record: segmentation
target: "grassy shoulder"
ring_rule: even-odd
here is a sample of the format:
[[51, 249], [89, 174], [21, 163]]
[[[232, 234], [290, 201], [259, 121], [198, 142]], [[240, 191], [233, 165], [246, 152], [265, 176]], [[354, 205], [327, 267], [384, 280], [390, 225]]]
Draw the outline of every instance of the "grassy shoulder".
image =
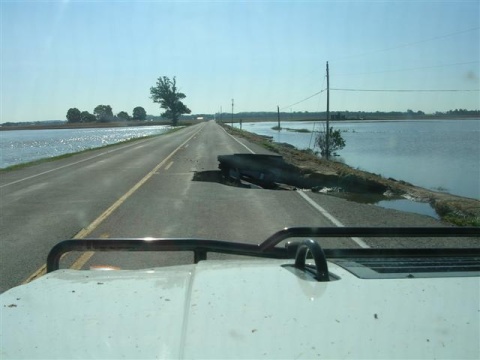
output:
[[323, 186], [341, 188], [348, 192], [365, 194], [367, 193], [373, 196], [385, 196], [385, 198], [410, 198], [417, 201], [430, 203], [444, 223], [461, 226], [480, 226], [480, 201], [445, 193], [428, 190], [403, 181], [384, 177], [364, 171], [354, 169], [344, 164], [320, 158], [311, 152], [297, 149], [291, 145], [272, 142], [269, 138], [227, 126], [224, 128], [233, 135], [240, 136], [250, 141], [282, 156], [287, 163], [293, 166], [303, 179], [305, 184], [312, 189]]

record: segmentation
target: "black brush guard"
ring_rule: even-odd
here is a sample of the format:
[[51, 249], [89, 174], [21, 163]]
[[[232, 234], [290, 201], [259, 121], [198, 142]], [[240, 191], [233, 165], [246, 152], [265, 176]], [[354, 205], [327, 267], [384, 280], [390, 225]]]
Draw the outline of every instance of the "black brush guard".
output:
[[289, 259], [295, 258], [295, 267], [305, 269], [305, 257], [308, 251], [312, 253], [317, 269], [317, 281], [328, 281], [327, 258], [346, 258], [407, 257], [467, 257], [472, 258], [480, 256], [480, 247], [474, 248], [402, 248], [360, 249], [356, 248], [340, 249], [322, 249], [317, 242], [310, 240], [287, 243], [284, 248], [275, 246], [287, 238], [312, 237], [320, 238], [377, 237], [423, 238], [428, 237], [465, 237], [478, 238], [480, 246], [480, 228], [474, 227], [396, 227], [392, 228], [368, 227], [295, 227], [282, 230], [274, 234], [258, 245], [254, 244], [213, 240], [188, 238], [164, 238], [144, 239], [140, 238], [110, 239], [75, 239], [62, 241], [53, 247], [47, 256], [47, 272], [51, 272], [59, 269], [60, 260], [63, 254], [73, 251], [192, 251], [194, 255], [194, 263], [207, 259], [207, 253], [218, 253], [249, 256], [266, 258]]

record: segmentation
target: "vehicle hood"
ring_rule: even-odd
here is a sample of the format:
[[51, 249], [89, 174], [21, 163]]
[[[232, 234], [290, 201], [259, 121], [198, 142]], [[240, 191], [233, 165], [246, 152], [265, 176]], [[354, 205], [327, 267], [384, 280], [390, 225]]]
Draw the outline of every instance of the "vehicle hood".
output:
[[391, 279], [360, 279], [333, 263], [329, 263], [329, 271], [337, 278], [329, 282], [320, 282], [290, 266], [287, 260], [209, 261], [191, 265], [132, 271], [90, 271], [58, 270], [28, 284], [14, 288], [1, 295], [1, 358], [132, 358], [242, 358], [246, 359], [275, 358], [307, 359], [318, 358], [480, 358], [479, 293], [479, 277]]

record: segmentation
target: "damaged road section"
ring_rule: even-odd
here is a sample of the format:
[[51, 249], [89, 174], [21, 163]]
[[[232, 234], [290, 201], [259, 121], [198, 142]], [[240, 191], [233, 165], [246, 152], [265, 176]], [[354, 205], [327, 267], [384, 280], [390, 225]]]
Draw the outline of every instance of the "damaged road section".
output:
[[353, 169], [343, 164], [325, 161], [301, 151], [275, 143], [276, 149], [283, 155], [238, 154], [222, 155], [218, 156], [219, 170], [195, 172], [192, 181], [210, 182], [243, 188], [283, 190], [309, 189], [313, 192], [320, 192], [352, 201], [363, 203], [374, 204], [384, 200], [408, 200], [429, 204], [443, 221], [454, 225], [467, 226], [479, 226], [480, 205], [478, 200], [460, 197], [445, 193], [436, 192], [418, 187], [403, 181], [382, 178], [381, 176]]
[[234, 154], [232, 155], [222, 155], [218, 156], [219, 166], [223, 179], [227, 181], [243, 187], [244, 186], [252, 185], [267, 189], [277, 189], [283, 185], [298, 186], [294, 174], [295, 167], [286, 163], [282, 156], [276, 155], [250, 154]]
[[351, 175], [347, 177], [340, 178], [334, 175], [314, 174], [308, 174], [311, 176], [306, 176], [299, 168], [284, 161], [283, 157], [279, 155], [249, 154], [234, 154], [232, 155], [222, 155], [218, 156], [219, 166], [223, 179], [240, 187], [259, 187], [267, 189], [280, 189], [293, 190], [297, 188], [310, 189], [313, 191], [320, 191], [327, 188], [333, 188], [340, 191], [383, 194], [388, 190], [387, 186]]
[[[444, 222], [461, 226], [480, 226], [480, 200], [467, 198], [441, 192], [425, 189], [403, 181], [390, 178], [385, 178], [380, 175], [367, 172], [336, 162], [323, 159], [308, 151], [297, 149], [289, 144], [285, 144], [274, 142], [265, 137], [228, 126], [223, 125], [224, 129], [233, 136], [237, 136], [282, 156], [284, 160], [294, 168], [296, 174], [301, 176], [300, 183], [297, 187], [313, 189], [311, 191], [322, 191], [329, 187], [334, 190], [331, 195], [344, 197], [343, 195], [348, 192], [348, 200], [364, 202], [366, 193], [368, 198], [375, 196], [375, 201], [407, 198], [415, 201], [429, 203]], [[357, 201], [357, 195], [361, 198]]]

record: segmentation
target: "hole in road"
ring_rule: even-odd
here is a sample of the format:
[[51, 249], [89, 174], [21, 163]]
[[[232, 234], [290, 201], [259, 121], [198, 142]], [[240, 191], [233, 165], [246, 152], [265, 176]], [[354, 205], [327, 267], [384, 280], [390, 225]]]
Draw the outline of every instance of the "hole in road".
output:
[[193, 175], [192, 181], [206, 182], [217, 183], [229, 186], [252, 189], [259, 189], [282, 190], [295, 190], [295, 187], [283, 184], [272, 183], [270, 184], [262, 184], [258, 183], [254, 180], [247, 177], [240, 177], [240, 179], [229, 177], [231, 176], [225, 176], [223, 172], [219, 170], [212, 171], [200, 171], [194, 172], [194, 177]]

